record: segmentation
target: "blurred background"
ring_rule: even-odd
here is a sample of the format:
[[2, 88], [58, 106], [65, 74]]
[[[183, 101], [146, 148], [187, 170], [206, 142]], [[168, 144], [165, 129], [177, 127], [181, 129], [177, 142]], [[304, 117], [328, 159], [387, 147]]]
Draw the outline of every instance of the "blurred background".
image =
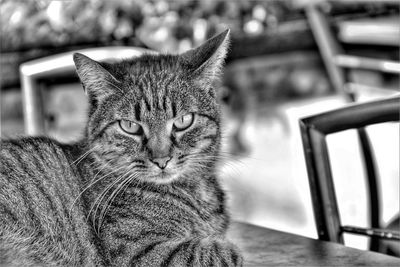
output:
[[[326, 1], [284, 0], [280, 1], [212, 0], [197, 1], [187, 0], [172, 1], [118, 0], [55, 1], [43, 0], [0, 0], [1, 40], [0, 72], [1, 92], [1, 137], [6, 138], [24, 135], [23, 106], [19, 67], [23, 63], [65, 52], [88, 48], [111, 46], [131, 46], [166, 52], [178, 53], [194, 47], [213, 35], [227, 28], [231, 29], [232, 43], [218, 91], [222, 104], [224, 120], [224, 150], [228, 156], [220, 168], [221, 177], [229, 196], [229, 205], [234, 219], [310, 237], [317, 237], [298, 123], [299, 118], [343, 106], [347, 104], [340, 85], [344, 77], [357, 93], [358, 102], [398, 94], [399, 86], [398, 66], [392, 63], [399, 63], [399, 4], [395, 1]], [[342, 223], [367, 226], [365, 186], [355, 133], [349, 131], [328, 137]], [[76, 77], [66, 79], [49, 79], [40, 84], [45, 100], [43, 106], [48, 134], [64, 142], [78, 139], [85, 123], [86, 99]], [[377, 160], [385, 163], [380, 170], [380, 189], [383, 197], [382, 218], [385, 224], [399, 212], [399, 126], [391, 125], [369, 130]], [[337, 78], [338, 66], [333, 64], [332, 50], [348, 55], [380, 59], [384, 63], [358, 61], [350, 57], [342, 57], [343, 64], [370, 64], [373, 68], [356, 68]], [[363, 249], [367, 247], [366, 238], [345, 236], [346, 244]], [[317, 7], [328, 27], [317, 22], [310, 11], [310, 7]]]

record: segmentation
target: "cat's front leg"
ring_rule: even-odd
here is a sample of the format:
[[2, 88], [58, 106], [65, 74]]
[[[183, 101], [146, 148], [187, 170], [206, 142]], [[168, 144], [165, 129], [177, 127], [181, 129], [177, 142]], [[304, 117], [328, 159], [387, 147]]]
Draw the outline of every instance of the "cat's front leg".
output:
[[243, 259], [241, 254], [238, 248], [233, 244], [227, 240], [221, 239], [217, 239], [207, 238], [201, 240], [198, 245], [200, 251], [196, 254], [197, 258], [194, 262], [193, 266], [243, 266]]
[[189, 266], [193, 266], [206, 267], [213, 266], [217, 267], [221, 266], [234, 267], [243, 265], [243, 259], [238, 248], [233, 244], [227, 240], [209, 237], [200, 239], [196, 238], [177, 241], [157, 242], [150, 244], [134, 255], [131, 255], [130, 266], [160, 266], [164, 267], [171, 266], [171, 267], [180, 266], [184, 267]]

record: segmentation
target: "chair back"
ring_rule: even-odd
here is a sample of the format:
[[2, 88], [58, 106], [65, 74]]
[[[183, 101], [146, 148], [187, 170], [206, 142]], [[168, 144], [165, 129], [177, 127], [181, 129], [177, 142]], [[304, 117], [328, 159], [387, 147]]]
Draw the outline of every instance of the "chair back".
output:
[[[364, 127], [375, 124], [387, 122], [398, 122], [400, 115], [400, 97], [396, 96], [390, 98], [377, 100], [370, 102], [353, 104], [342, 108], [305, 118], [300, 120], [300, 127], [309, 182], [315, 219], [317, 228], [318, 235], [321, 240], [343, 243], [343, 232], [365, 235], [369, 236], [374, 240], [378, 240], [378, 238], [400, 240], [400, 232], [384, 230], [380, 229], [380, 221], [378, 185], [372, 186], [369, 182], [368, 198], [371, 211], [369, 216], [378, 218], [372, 218], [372, 228], [364, 228], [352, 226], [343, 226], [341, 222], [333, 180], [331, 167], [326, 140], [327, 135], [351, 129], [361, 130], [365, 134]], [[368, 180], [376, 180], [376, 175], [375, 170], [370, 168], [374, 166], [374, 158], [371, 157], [372, 151], [369, 151], [367, 158], [364, 157], [364, 164]], [[364, 148], [360, 152], [365, 153]]]
[[[365, 45], [378, 45], [386, 51], [388, 47], [390, 48], [397, 47], [398, 43], [387, 30], [397, 26], [397, 20], [392, 17], [391, 19], [384, 18], [374, 18], [368, 17], [357, 24], [362, 26], [352, 40], [346, 40], [343, 36], [341, 41], [332, 24], [334, 20], [330, 15], [323, 11], [324, 2], [316, 1], [308, 3], [305, 7], [305, 13], [307, 18], [327, 71], [328, 76], [335, 91], [340, 95], [348, 102], [355, 102], [363, 92], [367, 92], [382, 95], [389, 95], [397, 93], [397, 90], [392, 88], [386, 88], [357, 83], [352, 77], [353, 70], [365, 70], [372, 71], [394, 75], [400, 74], [400, 64], [398, 60], [362, 57], [354, 55], [348, 55], [342, 45], [342, 43], [356, 43], [360, 46]], [[377, 170], [375, 166], [374, 157], [369, 138], [365, 129], [362, 127], [357, 129], [357, 133], [363, 157], [364, 164], [368, 173], [367, 178], [367, 185], [369, 189], [370, 212], [369, 219], [371, 227], [378, 228], [380, 223], [380, 214], [379, 197], [377, 189]], [[367, 34], [370, 28], [376, 29], [375, 25], [381, 26], [381, 32], [388, 38], [370, 38], [371, 34]], [[370, 244], [370, 250], [379, 251], [379, 239], [372, 237]], [[398, 3], [392, 0], [379, 1], [383, 5], [393, 5]], [[345, 25], [357, 23], [357, 22], [351, 21], [341, 21], [343, 30]], [[331, 4], [337, 2], [343, 6], [352, 4], [342, 1], [330, 1]], [[367, 3], [372, 1], [365, 0], [360, 2]], [[374, 27], [370, 27], [367, 25], [374, 25]]]

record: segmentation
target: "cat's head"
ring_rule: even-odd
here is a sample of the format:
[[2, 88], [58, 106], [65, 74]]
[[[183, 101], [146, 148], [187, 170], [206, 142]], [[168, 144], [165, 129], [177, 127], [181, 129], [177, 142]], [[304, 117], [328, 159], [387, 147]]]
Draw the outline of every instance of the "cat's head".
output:
[[210, 39], [200, 46], [179, 55], [147, 55], [111, 64], [97, 62], [81, 54], [74, 54], [74, 60], [79, 77], [89, 98], [90, 105], [86, 133], [92, 154], [102, 168], [133, 179], [158, 183], [168, 183], [175, 180], [190, 178], [197, 171], [206, 169], [214, 165], [220, 145], [220, 116], [215, 89], [211, 87], [218, 74], [226, 54], [229, 38], [229, 29], [222, 33]]

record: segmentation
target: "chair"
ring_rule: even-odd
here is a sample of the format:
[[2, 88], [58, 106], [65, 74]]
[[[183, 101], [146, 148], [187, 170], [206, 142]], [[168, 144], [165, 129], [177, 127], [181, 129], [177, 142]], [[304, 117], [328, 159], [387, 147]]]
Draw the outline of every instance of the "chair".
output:
[[353, 104], [331, 111], [305, 118], [300, 120], [300, 127], [309, 182], [316, 225], [319, 239], [332, 242], [343, 243], [343, 233], [352, 233], [371, 237], [371, 250], [380, 251], [380, 246], [379, 238], [400, 241], [400, 232], [381, 229], [379, 207], [380, 207], [378, 191], [375, 180], [376, 176], [374, 168], [371, 168], [374, 164], [371, 150], [364, 154], [365, 150], [361, 149], [364, 159], [364, 165], [367, 170], [368, 181], [374, 180], [376, 186], [371, 186], [371, 183], [367, 183], [369, 191], [370, 220], [371, 228], [364, 228], [346, 225], [342, 225], [336, 197], [326, 139], [327, 135], [351, 129], [364, 129], [363, 127], [379, 123], [400, 121], [400, 96], [395, 96], [390, 98], [382, 99], [369, 102]]
[[[352, 80], [352, 70], [359, 69], [379, 72], [391, 75], [396, 75], [400, 74], [400, 63], [394, 60], [362, 57], [354, 55], [350, 55], [346, 53], [339, 39], [344, 43], [358, 44], [359, 46], [368, 45], [379, 45], [384, 51], [386, 47], [395, 48], [399, 46], [397, 38], [393, 38], [399, 34], [386, 34], [386, 38], [382, 38], [385, 34], [378, 38], [371, 38], [371, 28], [375, 30], [375, 35], [384, 32], [382, 29], [392, 28], [398, 26], [397, 19], [391, 20], [383, 20], [379, 17], [373, 18], [369, 18], [356, 21], [343, 21], [341, 24], [347, 26], [352, 25], [358, 27], [356, 31], [353, 30], [353, 35], [346, 34], [343, 30], [336, 34], [332, 26], [331, 19], [327, 13], [323, 11], [323, 6], [324, 2], [316, 1], [305, 5], [305, 13], [309, 21], [311, 30], [313, 34], [319, 49], [329, 77], [333, 87], [338, 94], [342, 96], [345, 101], [349, 103], [356, 102], [363, 91], [373, 91], [385, 95], [396, 93], [397, 89], [393, 90], [356, 83]], [[376, 189], [377, 185], [376, 169], [370, 142], [369, 138], [364, 128], [361, 127], [357, 129], [357, 134], [360, 142], [361, 150], [364, 156], [364, 162], [367, 167], [368, 174], [368, 178], [367, 182], [370, 189], [370, 203], [371, 207], [370, 220], [371, 227], [378, 228], [380, 221], [379, 197]], [[379, 239], [371, 238], [370, 249], [375, 251], [379, 251]], [[325, 2], [333, 4], [350, 5], [353, 3], [337, 0], [330, 0]], [[392, 0], [382, 0], [379, 4], [397, 5], [397, 2]], [[372, 1], [362, 0], [363, 3], [375, 3]], [[376, 25], [379, 25], [381, 31], [376, 31]]]
[[153, 51], [136, 47], [116, 47], [101, 47], [63, 53], [27, 62], [20, 65], [20, 77], [22, 89], [23, 107], [25, 133], [29, 135], [40, 135], [46, 132], [45, 126], [44, 105], [42, 90], [44, 85], [43, 81], [55, 80], [57, 83], [74, 80], [78, 80], [75, 72], [75, 68], [72, 56], [74, 52], [82, 53], [98, 61], [107, 61], [132, 57], [139, 56], [145, 53], [154, 53]]
[[[352, 70], [367, 70], [394, 75], [400, 74], [400, 63], [394, 59], [372, 58], [361, 56], [348, 54], [343, 47], [341, 43], [356, 44], [360, 47], [364, 46], [379, 46], [381, 51], [385, 51], [389, 49], [398, 51], [399, 42], [398, 41], [399, 28], [398, 23], [398, 17], [393, 16], [389, 19], [385, 17], [367, 18], [355, 20], [346, 20], [339, 22], [339, 34], [336, 34], [331, 22], [332, 20], [327, 13], [323, 11], [323, 7], [321, 1], [312, 1], [304, 7], [305, 13], [316, 42], [319, 49], [329, 77], [333, 87], [336, 92], [341, 95], [349, 102], [353, 102], [357, 100], [357, 94], [364, 90], [377, 91], [384, 94], [391, 90], [386, 88], [370, 86], [365, 84], [355, 83], [352, 79], [351, 74]], [[335, 4], [339, 4], [344, 6], [354, 4], [353, 1], [329, 0], [328, 3]], [[378, 4], [398, 5], [398, 1], [392, 0], [381, 0]], [[375, 3], [370, 0], [362, 0], [357, 3]], [[398, 91], [393, 87], [391, 91]]]

